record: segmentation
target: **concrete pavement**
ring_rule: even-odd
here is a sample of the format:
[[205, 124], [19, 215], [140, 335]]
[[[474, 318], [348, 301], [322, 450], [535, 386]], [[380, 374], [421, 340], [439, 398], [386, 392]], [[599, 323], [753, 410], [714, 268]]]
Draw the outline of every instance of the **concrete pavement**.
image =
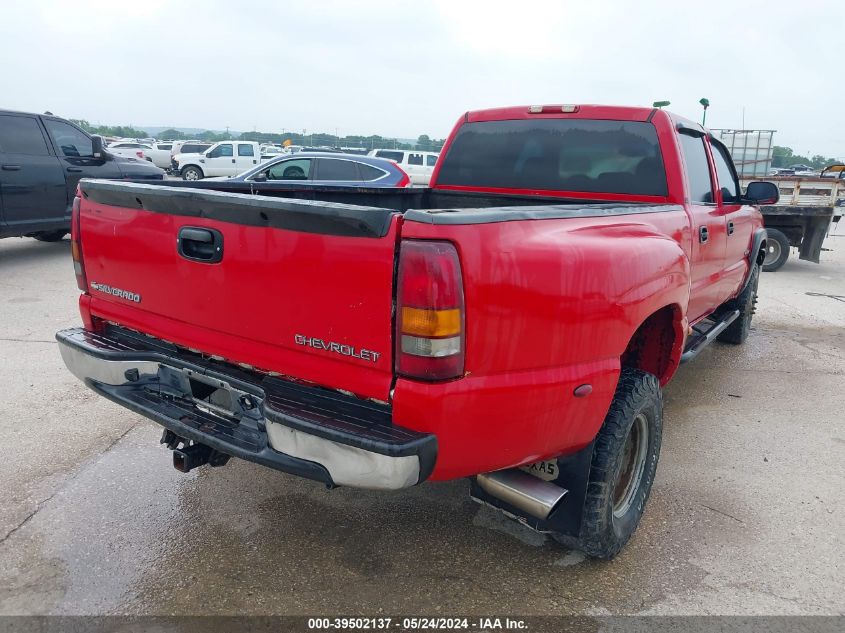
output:
[[666, 390], [664, 442], [654, 490], [638, 532], [622, 554], [612, 562], [594, 562], [469, 501], [466, 481], [431, 485], [391, 494], [324, 487], [234, 459], [223, 469], [201, 469], [184, 476], [172, 469], [170, 452], [158, 445], [159, 426], [92, 394], [64, 369], [52, 336], [57, 329], [79, 324], [68, 242], [48, 245], [27, 239], [0, 239], [0, 434], [0, 613], [259, 614], [354, 613], [377, 614], [844, 614], [845, 610], [845, 267], [845, 237], [830, 238], [821, 266], [791, 259], [780, 272], [763, 274], [754, 331], [744, 347], [715, 344], [680, 372]]

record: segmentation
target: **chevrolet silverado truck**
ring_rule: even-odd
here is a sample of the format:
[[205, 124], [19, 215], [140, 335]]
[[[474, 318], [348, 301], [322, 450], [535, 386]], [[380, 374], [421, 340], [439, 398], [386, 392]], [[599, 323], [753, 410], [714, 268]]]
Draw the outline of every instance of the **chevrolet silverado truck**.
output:
[[738, 345], [748, 336], [767, 239], [758, 205], [777, 202], [776, 186], [752, 182], [743, 193], [727, 149], [699, 125], [660, 109], [549, 104], [468, 112], [456, 124], [426, 189], [350, 189], [265, 182], [134, 183], [82, 180], [73, 208], [72, 247], [83, 326], [57, 333], [64, 362], [91, 390], [164, 426], [161, 442], [171, 449], [177, 470], [223, 465], [233, 456], [328, 485], [396, 490], [426, 482], [470, 478], [470, 496], [595, 557], [611, 558], [623, 548], [640, 520], [654, 480], [662, 440], [662, 388], [680, 366], [716, 339]]

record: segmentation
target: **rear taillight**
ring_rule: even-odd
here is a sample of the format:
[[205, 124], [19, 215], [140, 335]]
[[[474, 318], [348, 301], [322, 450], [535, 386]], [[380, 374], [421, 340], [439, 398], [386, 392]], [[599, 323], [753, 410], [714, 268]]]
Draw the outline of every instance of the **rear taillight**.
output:
[[403, 376], [426, 380], [442, 380], [460, 377], [464, 371], [465, 340], [464, 329], [464, 299], [460, 263], [456, 249], [451, 243], [438, 241], [404, 240], [400, 244], [398, 276], [396, 327], [396, 372]]
[[81, 190], [77, 187], [77, 192], [72, 204], [71, 235], [71, 251], [78, 288], [86, 293], [88, 290], [83, 260], [80, 227]]
[[136, 151], [136, 156], [141, 159], [144, 159], [145, 156], [144, 155], [143, 151], [138, 150], [140, 151]]

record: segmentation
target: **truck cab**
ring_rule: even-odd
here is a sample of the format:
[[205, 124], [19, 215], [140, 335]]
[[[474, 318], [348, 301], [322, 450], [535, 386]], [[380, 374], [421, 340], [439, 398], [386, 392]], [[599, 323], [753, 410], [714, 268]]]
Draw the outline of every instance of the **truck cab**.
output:
[[176, 158], [178, 171], [184, 180], [198, 180], [210, 177], [223, 177], [234, 176], [250, 169], [259, 164], [261, 159], [260, 143], [248, 141], [223, 141], [215, 144], [201, 154], [184, 154]]
[[56, 116], [0, 110], [0, 237], [31, 236], [44, 241], [59, 241], [70, 229], [71, 206], [79, 179], [86, 178], [122, 179], [126, 178], [161, 180], [164, 172], [145, 160], [116, 156], [104, 150], [101, 138], [89, 134], [75, 124]]

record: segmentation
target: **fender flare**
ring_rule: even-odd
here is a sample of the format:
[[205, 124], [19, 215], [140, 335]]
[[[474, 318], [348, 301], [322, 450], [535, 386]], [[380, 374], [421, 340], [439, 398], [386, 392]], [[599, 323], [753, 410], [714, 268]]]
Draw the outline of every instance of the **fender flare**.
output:
[[752, 238], [752, 246], [748, 254], [749, 264], [748, 271], [741, 287], [737, 294], [741, 294], [746, 288], [751, 278], [751, 273], [754, 265], [761, 265], [765, 257], [764, 245], [767, 238], [767, 232], [765, 228], [759, 228], [754, 231]]

